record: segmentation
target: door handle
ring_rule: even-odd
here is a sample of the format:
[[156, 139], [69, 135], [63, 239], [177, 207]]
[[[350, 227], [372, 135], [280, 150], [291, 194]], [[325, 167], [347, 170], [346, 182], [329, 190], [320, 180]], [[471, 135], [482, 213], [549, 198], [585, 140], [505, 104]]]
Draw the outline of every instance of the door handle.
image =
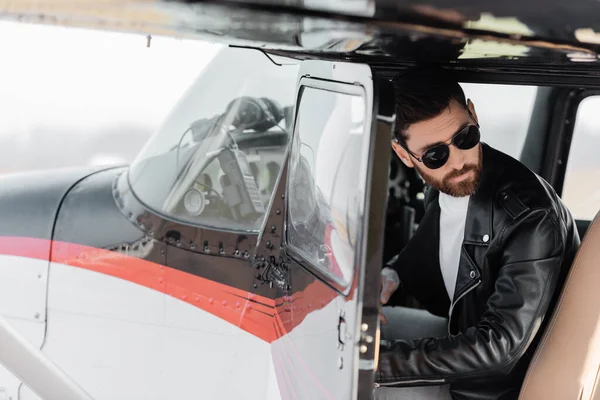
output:
[[343, 315], [340, 315], [339, 317], [337, 331], [338, 329], [338, 349], [343, 350], [345, 343], [343, 339], [345, 338], [346, 334], [347, 327], [346, 322]]

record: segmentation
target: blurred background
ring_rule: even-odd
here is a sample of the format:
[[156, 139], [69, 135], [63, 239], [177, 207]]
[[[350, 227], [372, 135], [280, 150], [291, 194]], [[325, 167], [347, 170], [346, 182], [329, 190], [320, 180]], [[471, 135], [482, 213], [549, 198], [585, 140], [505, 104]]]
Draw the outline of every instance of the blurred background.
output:
[[179, 99], [220, 47], [218, 44], [162, 37], [152, 37], [148, 48], [146, 35], [140, 35], [8, 22], [0, 22], [0, 46], [1, 64], [0, 75], [0, 174], [34, 169], [90, 165], [129, 164], [149, 137], [159, 126]]

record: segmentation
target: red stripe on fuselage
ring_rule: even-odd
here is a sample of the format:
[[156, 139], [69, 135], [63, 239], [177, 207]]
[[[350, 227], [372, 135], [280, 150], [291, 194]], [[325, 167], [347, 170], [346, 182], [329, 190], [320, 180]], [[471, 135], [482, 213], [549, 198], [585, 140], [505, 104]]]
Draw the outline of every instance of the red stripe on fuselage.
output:
[[272, 321], [273, 317], [275, 301], [261, 296], [146, 260], [112, 251], [72, 243], [21, 237], [5, 237], [0, 237], [0, 254], [18, 256], [46, 260], [108, 275], [140, 285], [176, 298], [208, 312], [270, 343], [276, 338]]
[[291, 296], [276, 300], [265, 297], [143, 259], [103, 249], [73, 243], [33, 238], [0, 236], [0, 254], [40, 259], [84, 269], [126, 280], [173, 297], [206, 311], [270, 343], [277, 338], [285, 335], [301, 323], [309, 313], [323, 308], [336, 297], [336, 293], [324, 284], [318, 281], [311, 283], [306, 289]]
[[14, 237], [0, 236], [0, 254], [18, 256], [45, 260], [49, 260], [52, 242], [49, 240], [24, 237]]

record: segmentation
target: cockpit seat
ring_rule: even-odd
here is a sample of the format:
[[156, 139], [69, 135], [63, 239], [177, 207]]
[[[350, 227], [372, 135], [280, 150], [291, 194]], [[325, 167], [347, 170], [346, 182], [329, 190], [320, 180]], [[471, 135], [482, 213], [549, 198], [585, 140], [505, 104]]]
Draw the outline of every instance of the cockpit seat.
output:
[[586, 233], [579, 248], [551, 320], [546, 329], [532, 361], [522, 387], [519, 400], [600, 400], [600, 211]]

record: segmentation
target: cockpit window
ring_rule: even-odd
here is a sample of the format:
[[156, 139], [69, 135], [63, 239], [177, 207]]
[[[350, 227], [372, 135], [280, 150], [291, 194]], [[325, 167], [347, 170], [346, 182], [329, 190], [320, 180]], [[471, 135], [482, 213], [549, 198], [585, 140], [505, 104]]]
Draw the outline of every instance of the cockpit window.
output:
[[224, 48], [219, 52], [189, 89], [158, 131], [132, 164], [128, 176], [132, 190], [140, 200], [150, 208], [164, 216], [184, 223], [221, 229], [249, 231], [259, 230], [281, 168], [285, 151], [289, 142], [298, 67], [296, 63], [275, 64], [270, 58], [260, 51], [236, 48]]
[[288, 244], [298, 255], [345, 289], [352, 283], [359, 247], [358, 243], [362, 234], [361, 223], [363, 214], [369, 150], [370, 125], [367, 115], [367, 103], [361, 88], [351, 87], [353, 93], [345, 93], [304, 86], [300, 98], [290, 159], [288, 182], [288, 205], [287, 236]]

